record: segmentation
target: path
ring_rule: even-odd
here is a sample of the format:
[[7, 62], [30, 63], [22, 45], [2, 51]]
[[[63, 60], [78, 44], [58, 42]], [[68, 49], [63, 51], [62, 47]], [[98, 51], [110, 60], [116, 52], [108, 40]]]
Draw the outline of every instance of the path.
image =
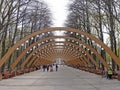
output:
[[0, 81], [0, 90], [120, 90], [120, 81], [116, 80], [107, 80], [104, 78], [100, 78], [102, 77], [91, 73], [86, 72], [75, 69], [65, 66], [60, 66], [58, 72], [43, 72], [39, 70], [40, 71], [34, 71], [36, 72], [29, 73], [15, 77], [13, 78]]

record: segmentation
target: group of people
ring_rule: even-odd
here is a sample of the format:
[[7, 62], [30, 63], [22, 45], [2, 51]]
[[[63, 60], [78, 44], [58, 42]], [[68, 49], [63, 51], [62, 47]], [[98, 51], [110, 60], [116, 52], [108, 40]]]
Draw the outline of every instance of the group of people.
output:
[[58, 65], [57, 64], [55, 65], [43, 65], [42, 68], [43, 72], [46, 71], [48, 72], [49, 70], [50, 72], [54, 71], [53, 68], [54, 70], [53, 66], [54, 68], [55, 66], [55, 71], [58, 71]]
[[102, 74], [103, 72], [103, 75], [101, 76], [106, 77], [106, 79], [112, 79], [113, 71], [110, 67], [108, 70], [103, 70]]

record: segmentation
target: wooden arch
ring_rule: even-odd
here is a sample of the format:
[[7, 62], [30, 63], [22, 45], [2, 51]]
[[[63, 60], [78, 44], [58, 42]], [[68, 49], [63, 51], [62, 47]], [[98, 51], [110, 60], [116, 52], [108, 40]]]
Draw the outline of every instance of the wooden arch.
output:
[[[70, 57], [71, 55], [69, 54], [68, 55], [65, 55], [65, 53], [61, 54], [62, 57], [64, 58], [64, 56], [66, 56], [69, 57], [68, 59], [71, 59], [72, 60], [72, 59], [74, 60], [77, 59], [78, 57], [74, 56], [76, 54], [75, 51], [71, 51], [71, 53], [74, 54], [72, 55], [72, 58]], [[49, 52], [50, 52], [50, 54], [53, 54], [49, 56], [49, 55], [45, 55], [46, 58], [50, 58], [50, 56], [54, 55], [53, 56], [59, 56], [57, 54], [60, 54], [56, 51], [53, 52], [50, 50]], [[66, 46], [67, 47], [66, 49], [68, 48], [73, 49], [73, 48], [71, 48], [70, 46]], [[33, 57], [35, 57], [38, 56], [38, 54], [40, 54], [40, 52], [37, 53], [36, 56]], [[47, 52], [42, 53], [43, 55], [46, 54]], [[46, 51], [46, 49], [48, 50], [49, 48], [44, 49]], [[56, 45], [53, 46], [52, 47], [56, 47]], [[86, 62], [90, 63], [87, 61], [87, 59], [86, 59]], [[98, 63], [95, 63], [95, 65], [97, 66], [96, 64]], [[52, 42], [52, 43], [55, 43], [55, 42]], [[59, 48], [56, 48], [56, 49], [59, 49]], [[80, 53], [80, 52], [77, 52], [77, 53]], [[61, 44], [60, 46], [62, 46]], [[22, 67], [24, 67], [23, 65]], [[66, 50], [63, 50], [66, 51]], [[92, 61], [95, 62], [95, 61]], [[54, 48], [53, 49], [54, 50]], [[24, 65], [26, 65], [24, 64]], [[58, 45], [59, 46], [59, 45]], [[77, 46], [78, 47], [78, 46]], [[51, 48], [51, 47], [50, 47]], [[69, 51], [70, 51], [70, 50]], [[27, 59], [26, 59], [27, 60]], [[26, 62], [26, 61], [25, 61]], [[32, 62], [33, 62], [33, 61]]]
[[[63, 57], [63, 55], [66, 55], [67, 57], [69, 57], [68, 59], [75, 60], [76, 58], [79, 58], [75, 56], [77, 54], [74, 52], [77, 51], [78, 54], [83, 54], [80, 51], [84, 51], [86, 55], [92, 60], [92, 62], [95, 64], [96, 67], [98, 67], [98, 65], [97, 62], [92, 58], [92, 56], [86, 51], [83, 48], [80, 48], [78, 45], [76, 45], [69, 42], [59, 42], [59, 43], [64, 43], [65, 45], [64, 45], [64, 50], [63, 50], [63, 53], [61, 55]], [[51, 55], [48, 55], [48, 53], [47, 52], [48, 52], [49, 48], [54, 47], [57, 45], [51, 46], [51, 47], [48, 47], [44, 49], [45, 52], [44, 53], [42, 53], [44, 55], [45, 54], [45, 56], [46, 58], [43, 59], [47, 59], [48, 58], [48, 59], [53, 56], [52, 55], [55, 56], [54, 54], [56, 54], [57, 52], [52, 52], [52, 50], [54, 50], [54, 48], [53, 49], [49, 51], [49, 54], [51, 54]], [[80, 51], [76, 50], [75, 51], [68, 50], [69, 52], [66, 52], [67, 50], [65, 49], [65, 47], [70, 48], [71, 49], [74, 50], [76, 47], [80, 49]], [[26, 59], [21, 66], [23, 68], [25, 64], [28, 62], [29, 59]], [[39, 48], [37, 48], [38, 49], [33, 52], [28, 56], [28, 58], [32, 57], [33, 53], [36, 52]], [[48, 44], [52, 44], [57, 42], [52, 42], [47, 44], [47, 46]], [[35, 55], [37, 55], [40, 54], [41, 51]], [[74, 46], [74, 48], [69, 46], [70, 45]], [[74, 56], [73, 58], [69, 56]], [[69, 44], [67, 47], [66, 44]], [[43, 45], [43, 47], [46, 46], [46, 45]], [[63, 46], [63, 45], [60, 45], [60, 46]], [[59, 46], [59, 45], [58, 46]], [[41, 47], [40, 47], [41, 48]], [[59, 48], [58, 48], [59, 49]], [[46, 50], [47, 49], [47, 50]], [[46, 51], [47, 51], [47, 52]], [[46, 53], [47, 53], [47, 54]]]
[[[79, 35], [83, 35], [85, 37], [90, 39], [96, 43], [103, 48], [104, 48], [104, 49], [112, 58], [120, 68], [120, 59], [112, 52], [110, 48], [105, 45], [105, 44], [95, 37], [85, 32], [75, 29], [71, 28], [58, 27], [56, 28], [49, 28], [35, 32], [30, 35], [27, 36], [22, 39], [16, 43], [13, 47], [9, 48], [8, 52], [1, 58], [0, 63], [0, 67], [4, 64], [14, 51], [18, 47], [27, 40], [28, 40], [33, 37], [40, 34], [49, 32], [54, 31], [62, 30], [70, 32], [78, 33]], [[98, 55], [98, 57], [101, 61], [102, 63], [103, 61], [104, 67], [105, 65], [108, 69], [108, 66], [103, 58], [100, 56], [99, 55], [94, 49], [95, 48], [92, 48], [88, 45], [82, 41], [79, 40], [72, 37], [66, 36], [62, 36], [58, 37], [54, 36], [54, 38], [62, 38], [71, 39], [75, 39], [75, 41], [77, 41], [83, 44], [91, 50], [97, 55]], [[22, 53], [20, 54], [21, 56], [25, 54], [26, 53]], [[18, 61], [16, 60], [15, 60], [16, 62]], [[32, 47], [27, 47], [30, 48]], [[26, 50], [27, 52], [27, 49]]]
[[41, 39], [36, 42], [32, 44], [27, 48], [19, 55], [15, 61], [15, 63], [14, 61], [12, 65], [11, 66], [12, 69], [16, 68], [15, 67], [21, 59], [26, 53], [29, 49], [40, 42], [46, 41], [46, 40], [50, 39], [61, 38], [70, 39], [78, 42], [89, 48], [98, 58], [103, 64], [106, 68], [110, 68], [109, 67], [105, 61], [100, 55], [97, 51], [87, 44], [82, 41], [81, 41], [78, 39], [72, 37], [66, 36], [51, 36], [53, 37], [49, 37], [42, 39]]
[[[85, 66], [90, 66], [91, 68], [92, 65], [85, 56], [81, 54], [80, 56], [76, 56], [77, 53], [80, 53], [78, 52], [76, 53], [75, 51], [71, 51], [72, 55], [73, 53], [72, 57], [74, 58], [71, 58], [71, 55], [66, 55], [62, 54], [60, 55], [64, 58], [66, 58], [71, 59], [66, 61], [67, 62], [71, 60], [74, 61], [75, 60], [79, 60], [81, 64], [82, 63], [85, 63], [87, 65]], [[52, 55], [55, 56], [54, 58], [60, 54], [56, 52], [58, 51], [54, 52], [56, 53], [52, 53], [51, 57]], [[95, 63], [96, 66], [98, 69], [98, 64], [94, 61], [91, 62]], [[69, 46], [66, 47], [69, 48], [74, 49]], [[82, 60], [78, 59], [80, 58], [84, 58]], [[48, 58], [49, 58], [49, 56], [45, 57]], [[38, 62], [39, 62], [39, 61], [38, 60]], [[96, 64], [97, 64], [97, 65], [96, 65]]]

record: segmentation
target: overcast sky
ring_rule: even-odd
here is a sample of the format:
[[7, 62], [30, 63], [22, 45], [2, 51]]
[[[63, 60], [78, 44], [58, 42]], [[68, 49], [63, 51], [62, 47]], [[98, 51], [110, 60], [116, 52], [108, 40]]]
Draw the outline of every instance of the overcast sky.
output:
[[48, 5], [50, 7], [53, 17], [53, 25], [54, 23], [53, 27], [64, 27], [64, 23], [66, 19], [68, 11], [67, 12], [67, 7], [69, 3], [69, 0], [44, 0]]

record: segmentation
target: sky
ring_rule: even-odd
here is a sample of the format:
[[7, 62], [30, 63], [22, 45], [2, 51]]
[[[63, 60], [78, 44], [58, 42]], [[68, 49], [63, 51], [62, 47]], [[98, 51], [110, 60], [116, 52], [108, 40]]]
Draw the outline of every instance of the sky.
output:
[[67, 12], [67, 7], [69, 3], [69, 0], [44, 0], [48, 5], [48, 6], [50, 9], [52, 13], [53, 19], [53, 26], [51, 27], [64, 27], [65, 19], [66, 21], [68, 10]]

